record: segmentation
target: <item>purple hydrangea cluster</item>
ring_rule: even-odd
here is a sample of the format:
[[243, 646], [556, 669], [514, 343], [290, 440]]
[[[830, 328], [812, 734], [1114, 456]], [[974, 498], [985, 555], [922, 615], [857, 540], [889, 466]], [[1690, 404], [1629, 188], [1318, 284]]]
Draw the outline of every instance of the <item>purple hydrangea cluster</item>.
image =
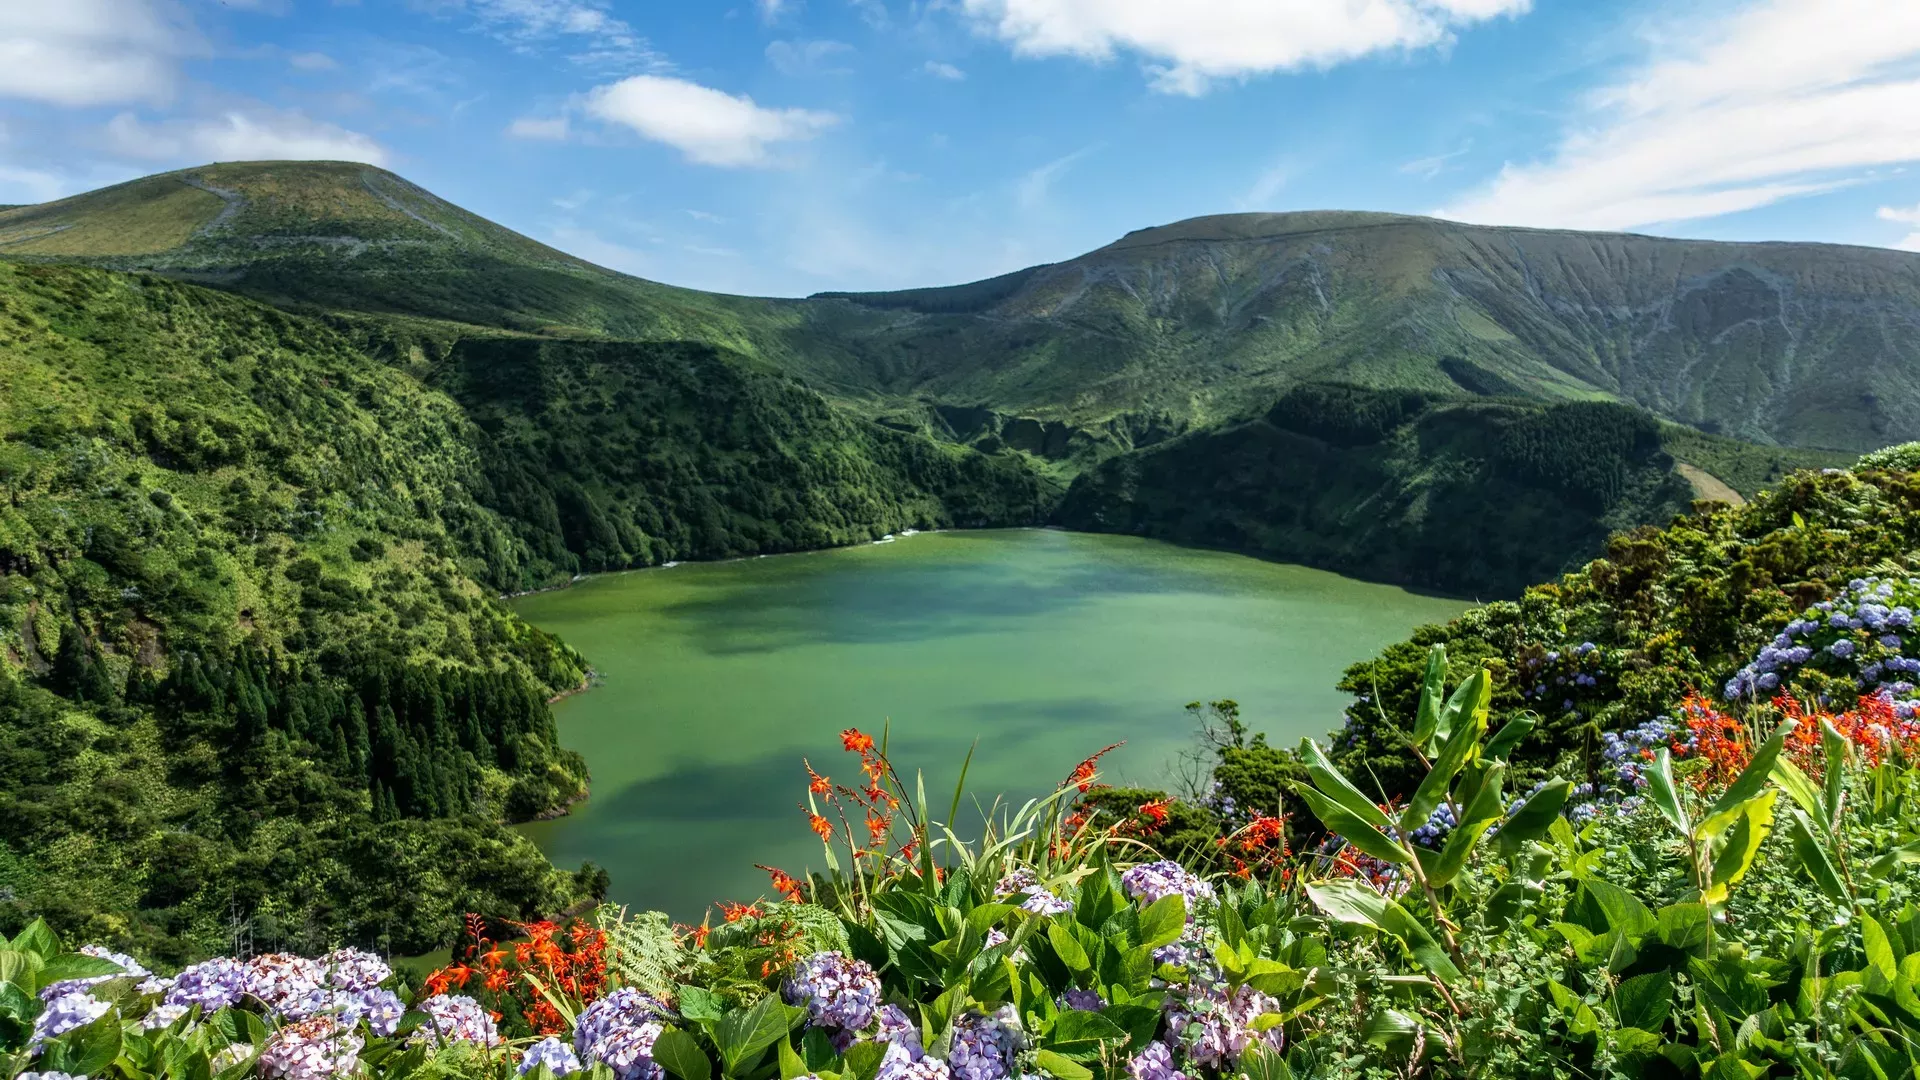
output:
[[150, 1031], [168, 1027], [189, 1014], [191, 1010], [189, 1006], [160, 1004], [153, 1007], [141, 1020], [141, 1028]]
[[317, 961], [325, 973], [325, 983], [336, 990], [351, 991], [371, 990], [390, 978], [393, 973], [391, 968], [378, 954], [344, 947], [327, 954]]
[[951, 1047], [947, 1057], [948, 1069], [957, 1080], [1006, 1080], [1011, 1076], [1020, 1043], [1020, 1033], [1011, 1007], [1004, 1007], [992, 1014], [965, 1012], [954, 1020], [951, 1033]]
[[80, 954], [114, 963], [121, 968], [121, 972], [59, 981], [42, 988], [39, 995], [43, 1002], [70, 994], [86, 992], [92, 987], [120, 978], [144, 979], [151, 976], [151, 972], [131, 957], [96, 945], [86, 945], [77, 950]]
[[879, 1010], [874, 1038], [876, 1042], [902, 1045], [915, 1060], [924, 1055], [920, 1026], [897, 1004], [887, 1004]]
[[623, 987], [587, 1007], [578, 1017], [575, 1030], [575, 1047], [582, 1062], [599, 1062], [608, 1066], [620, 1080], [665, 1080], [666, 1072], [651, 1056], [653, 1045], [664, 1028], [661, 1020], [666, 1010], [654, 999], [630, 987]]
[[1060, 995], [1057, 1002], [1059, 1008], [1065, 1010], [1098, 1011], [1108, 1004], [1098, 991], [1078, 988], [1069, 988]]
[[952, 1080], [953, 1075], [947, 1063], [941, 1059], [913, 1051], [903, 1044], [897, 1042], [889, 1045], [876, 1075], [876, 1080]]
[[412, 1038], [412, 1042], [430, 1042], [443, 1046], [452, 1042], [466, 1042], [486, 1046], [497, 1045], [500, 1041], [493, 1018], [479, 1002], [468, 996], [443, 994], [430, 997], [417, 1004], [417, 1009], [426, 1014], [428, 1020], [416, 1029]]
[[286, 953], [272, 953], [258, 956], [244, 964], [243, 991], [263, 1003], [276, 1013], [286, 1014], [295, 1011], [317, 991], [321, 990], [326, 974], [321, 965], [313, 960]]
[[573, 1048], [557, 1038], [551, 1036], [527, 1048], [518, 1067], [518, 1074], [523, 1076], [543, 1064], [555, 1077], [562, 1077], [582, 1069], [582, 1065]]
[[1020, 904], [1021, 908], [1034, 914], [1047, 915], [1063, 914], [1072, 910], [1072, 904], [1039, 884], [1035, 875], [1028, 869], [1017, 869], [1002, 877], [995, 887], [996, 897], [1004, 897], [1024, 894], [1025, 898]]
[[47, 1001], [35, 1020], [29, 1045], [36, 1047], [46, 1040], [85, 1026], [104, 1016], [113, 1009], [113, 1005], [95, 998], [88, 992], [81, 990], [57, 996]]
[[88, 1080], [88, 1078], [74, 1074], [54, 1071], [43, 1071], [39, 1072], [24, 1072], [19, 1074], [14, 1080]]
[[1122, 873], [1122, 885], [1128, 896], [1144, 904], [1151, 904], [1170, 895], [1185, 896], [1190, 920], [1200, 901], [1213, 901], [1215, 894], [1213, 887], [1174, 861], [1164, 860], [1137, 865]]
[[1641, 792], [1647, 784], [1645, 769], [1652, 753], [1669, 744], [1681, 727], [1668, 717], [1659, 716], [1617, 733], [1602, 734], [1601, 756], [1603, 765], [1598, 782], [1582, 782], [1570, 791], [1566, 815], [1574, 825], [1584, 825], [1602, 814], [1621, 815], [1633, 812], [1642, 802]]
[[1872, 577], [1853, 580], [1833, 599], [1812, 606], [1791, 622], [1723, 687], [1728, 700], [1764, 700], [1801, 668], [1811, 668], [1838, 677], [1851, 677], [1862, 694], [1890, 694], [1901, 719], [1912, 718], [1920, 704], [1913, 701], [1916, 676], [1920, 676], [1920, 657], [1905, 656], [1920, 596], [1920, 577], [1899, 580]]
[[393, 1034], [407, 1008], [392, 991], [375, 987], [370, 989], [354, 990], [316, 989], [300, 1000], [289, 1003], [277, 1013], [286, 1019], [301, 1020], [321, 1015], [331, 1015], [350, 1025], [365, 1020], [375, 1035], [388, 1036]]
[[1200, 805], [1211, 810], [1224, 821], [1231, 824], [1243, 820], [1244, 816], [1232, 796], [1224, 792], [1221, 783], [1217, 780], [1213, 780], [1208, 790], [1195, 801]]
[[274, 1080], [322, 1080], [329, 1077], [352, 1075], [358, 1068], [358, 1055], [364, 1044], [360, 1036], [350, 1027], [327, 1015], [291, 1023], [275, 1032], [260, 1053], [258, 1065], [261, 1076]]
[[1188, 1080], [1186, 1074], [1176, 1069], [1171, 1048], [1165, 1042], [1155, 1041], [1149, 1043], [1128, 1062], [1127, 1071], [1130, 1080]]
[[1522, 698], [1551, 708], [1557, 699], [1558, 710], [1568, 713], [1578, 712], [1577, 701], [1589, 691], [1598, 691], [1609, 678], [1605, 651], [1589, 641], [1564, 651], [1556, 650], [1520, 658], [1518, 669]]
[[873, 1020], [881, 994], [881, 984], [873, 969], [863, 961], [847, 958], [835, 950], [815, 954], [797, 966], [785, 987], [785, 997], [791, 1004], [806, 1004], [811, 1024], [850, 1033], [863, 1029]]
[[246, 992], [247, 969], [240, 962], [227, 958], [216, 958], [188, 967], [179, 974], [165, 993], [164, 1003], [190, 1006], [197, 1005], [209, 1013], [238, 1003]]
[[1169, 1012], [1185, 1011], [1185, 1023], [1174, 1024], [1175, 1031], [1197, 1023], [1199, 1030], [1188, 1053], [1196, 1063], [1224, 1068], [1234, 1065], [1249, 1047], [1259, 1043], [1277, 1051], [1282, 1049], [1282, 1033], [1279, 1025], [1255, 1032], [1253, 1024], [1261, 1015], [1280, 1012], [1279, 1004], [1270, 996], [1243, 985], [1230, 997], [1218, 990], [1205, 989], [1189, 995], [1184, 1003]]

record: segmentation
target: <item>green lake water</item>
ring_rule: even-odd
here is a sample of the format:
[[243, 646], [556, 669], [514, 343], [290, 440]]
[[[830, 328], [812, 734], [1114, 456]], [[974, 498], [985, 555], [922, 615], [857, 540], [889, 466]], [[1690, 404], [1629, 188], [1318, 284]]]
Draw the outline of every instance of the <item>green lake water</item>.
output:
[[1344, 667], [1426, 623], [1449, 619], [1466, 605], [1319, 571], [1132, 538], [1038, 530], [927, 533], [880, 545], [725, 563], [691, 564], [595, 578], [515, 602], [522, 615], [584, 651], [604, 680], [556, 706], [562, 741], [587, 756], [593, 796], [566, 817], [525, 827], [561, 867], [589, 859], [611, 871], [612, 899], [692, 921], [715, 899], [749, 899], [767, 888], [760, 862], [798, 873], [821, 862], [799, 807], [807, 785], [801, 757], [835, 779], [858, 776], [836, 733], [851, 725], [875, 734], [891, 723], [892, 758], [903, 773], [924, 769], [930, 798], [944, 809], [962, 758], [978, 740], [967, 788], [985, 801], [1002, 792], [1022, 798], [1051, 789], [1084, 756], [1113, 741], [1128, 744], [1103, 761], [1103, 776], [1112, 783], [1164, 781], [1178, 752], [1192, 744], [1187, 701], [1234, 697], [1250, 726], [1282, 744], [1337, 727], [1346, 697], [1332, 689]]

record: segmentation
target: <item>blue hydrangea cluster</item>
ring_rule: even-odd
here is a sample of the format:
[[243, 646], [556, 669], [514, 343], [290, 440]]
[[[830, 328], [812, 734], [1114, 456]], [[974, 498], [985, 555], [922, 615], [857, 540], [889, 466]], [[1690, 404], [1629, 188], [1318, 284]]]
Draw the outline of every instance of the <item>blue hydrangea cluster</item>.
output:
[[556, 1037], [549, 1036], [527, 1049], [518, 1067], [518, 1074], [523, 1076], [543, 1064], [557, 1078], [582, 1070], [583, 1067], [573, 1048]]
[[46, 1040], [80, 1028], [104, 1016], [114, 1008], [111, 1004], [100, 1000], [83, 990], [64, 994], [48, 1000], [35, 1020], [29, 1044], [36, 1047]]
[[835, 950], [815, 954], [796, 966], [784, 989], [785, 998], [792, 1004], [806, 1004], [812, 1025], [847, 1032], [863, 1030], [873, 1021], [881, 994], [881, 984], [873, 969], [864, 961], [848, 958]]
[[247, 972], [243, 964], [230, 958], [217, 958], [187, 967], [177, 976], [165, 994], [164, 1003], [172, 1005], [200, 1006], [204, 1012], [210, 1012], [236, 1004], [244, 997]]
[[661, 1020], [667, 1011], [654, 999], [630, 987], [623, 987], [587, 1007], [577, 1018], [574, 1045], [580, 1059], [587, 1063], [602, 1062], [621, 1080], [665, 1080], [666, 1072], [651, 1056], [653, 1046], [664, 1027]]
[[1609, 652], [1588, 641], [1566, 650], [1552, 650], [1519, 658], [1518, 677], [1523, 698], [1545, 711], [1576, 713], [1583, 698], [1600, 695], [1603, 687], [1613, 679], [1608, 670], [1610, 659]]
[[1729, 700], [1765, 700], [1801, 669], [1813, 669], [1838, 678], [1850, 678], [1862, 694], [1887, 694], [1894, 700], [1897, 715], [1906, 720], [1915, 714], [1915, 677], [1920, 675], [1920, 658], [1906, 655], [1920, 596], [1920, 578], [1890, 579], [1872, 577], [1853, 580], [1836, 598], [1812, 606], [1791, 622], [1745, 666], [1729, 679], [1722, 691]]
[[262, 1049], [258, 1062], [259, 1074], [269, 1080], [323, 1080], [354, 1075], [359, 1065], [358, 1054], [365, 1044], [358, 1034], [332, 1017], [322, 1016], [293, 1023], [277, 1030]]
[[1198, 804], [1210, 810], [1230, 825], [1245, 820], [1245, 816], [1231, 795], [1224, 792], [1222, 785], [1218, 780], [1214, 780], [1206, 793], [1196, 800]]
[[497, 1045], [500, 1041], [493, 1018], [479, 1002], [466, 995], [442, 995], [431, 996], [415, 1006], [428, 1017], [427, 1021], [415, 1030], [411, 1041], [443, 1046], [453, 1042], [465, 1042], [485, 1046]]
[[1149, 1043], [1128, 1061], [1127, 1072], [1130, 1080], [1188, 1080], [1186, 1074], [1176, 1069], [1171, 1048], [1165, 1042], [1155, 1041]]
[[1020, 1044], [1019, 1031], [1011, 1007], [1004, 1007], [992, 1014], [968, 1012], [954, 1019], [951, 1034], [951, 1047], [947, 1057], [948, 1068], [955, 1080], [1009, 1080]]
[[1062, 914], [1072, 910], [1072, 904], [1040, 885], [1036, 877], [1030, 870], [1018, 869], [1002, 877], [996, 886], [995, 892], [998, 897], [1025, 895], [1020, 905], [1023, 909], [1036, 914], [1047, 915]]
[[1446, 837], [1457, 825], [1454, 807], [1449, 803], [1444, 802], [1431, 812], [1425, 824], [1415, 829], [1409, 834], [1409, 838], [1416, 844], [1425, 848], [1437, 850], [1444, 841]]

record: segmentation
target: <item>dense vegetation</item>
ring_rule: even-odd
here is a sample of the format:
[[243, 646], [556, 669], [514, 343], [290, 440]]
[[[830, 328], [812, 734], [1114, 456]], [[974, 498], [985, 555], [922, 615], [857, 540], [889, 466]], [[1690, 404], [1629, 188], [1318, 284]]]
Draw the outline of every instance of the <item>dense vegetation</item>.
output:
[[494, 597], [592, 569], [849, 542], [907, 526], [1032, 520], [1043, 489], [1025, 469], [848, 418], [790, 380], [709, 348], [447, 336], [421, 376], [395, 360], [394, 342], [162, 278], [0, 263], [0, 787], [0, 933], [45, 914], [62, 930], [121, 938], [160, 958], [207, 954], [240, 933], [287, 943], [350, 941], [413, 952], [445, 942], [466, 908], [534, 918], [590, 900], [605, 881], [594, 869], [562, 874], [502, 822], [553, 812], [585, 793], [584, 763], [558, 746], [547, 699], [582, 684], [586, 660], [513, 615]]
[[1507, 596], [1591, 558], [1611, 532], [1647, 522], [1663, 522], [1688, 508], [1697, 494], [1676, 472], [1666, 438], [1681, 452], [1711, 451], [1712, 465], [1744, 481], [1762, 478], [1780, 460], [1827, 463], [1830, 455], [1757, 448], [1663, 426], [1641, 410], [1613, 403], [1581, 402], [1544, 406], [1518, 402], [1463, 401], [1421, 393], [1310, 383], [1289, 392], [1261, 416], [1198, 431], [1103, 463], [1078, 478], [1061, 506], [1058, 519], [1074, 529], [1137, 533], [1180, 542], [1247, 551], [1382, 580], [1481, 596]]

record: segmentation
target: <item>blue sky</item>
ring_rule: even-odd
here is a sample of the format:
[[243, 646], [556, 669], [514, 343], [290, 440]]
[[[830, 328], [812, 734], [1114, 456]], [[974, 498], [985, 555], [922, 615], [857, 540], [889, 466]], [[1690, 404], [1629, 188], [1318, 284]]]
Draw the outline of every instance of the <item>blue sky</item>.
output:
[[657, 280], [716, 290], [776, 295], [952, 283], [1073, 256], [1135, 229], [1211, 212], [1332, 208], [1431, 213], [1476, 222], [1640, 231], [1707, 238], [1821, 240], [1919, 249], [1920, 4], [1907, 0], [1615, 3], [1580, 0], [366, 0], [0, 0], [0, 202], [37, 202], [150, 172], [218, 160], [331, 157], [379, 163], [476, 212], [585, 258]]

